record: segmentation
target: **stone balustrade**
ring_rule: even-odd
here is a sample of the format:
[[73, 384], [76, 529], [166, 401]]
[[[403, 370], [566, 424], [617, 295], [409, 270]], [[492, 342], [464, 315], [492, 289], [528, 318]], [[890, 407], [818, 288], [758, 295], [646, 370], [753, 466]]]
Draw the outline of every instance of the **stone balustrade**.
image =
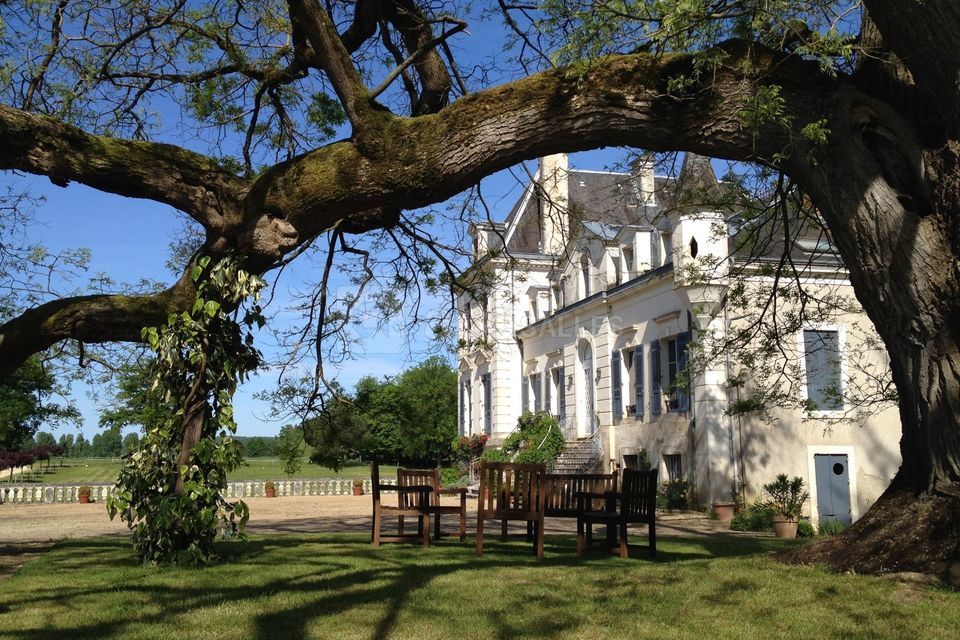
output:
[[[0, 503], [7, 504], [36, 503], [65, 503], [78, 502], [77, 494], [81, 485], [38, 485], [6, 484], [0, 483]], [[274, 480], [277, 497], [294, 496], [352, 495], [353, 479], [324, 478], [320, 479]], [[233, 481], [228, 483], [224, 494], [227, 499], [264, 496], [266, 479], [255, 481]], [[113, 490], [113, 485], [102, 484], [90, 484], [91, 492], [91, 501], [104, 502]], [[369, 494], [371, 490], [371, 482], [369, 478], [363, 479], [364, 494]], [[381, 484], [395, 484], [395, 480], [381, 480]]]

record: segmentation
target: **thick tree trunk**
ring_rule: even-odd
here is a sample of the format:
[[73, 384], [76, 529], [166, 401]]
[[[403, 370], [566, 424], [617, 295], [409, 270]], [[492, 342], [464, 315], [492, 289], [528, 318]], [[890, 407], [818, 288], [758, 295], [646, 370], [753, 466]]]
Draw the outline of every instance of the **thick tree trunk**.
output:
[[177, 459], [178, 471], [175, 491], [179, 496], [183, 491], [183, 476], [178, 472], [182, 466], [190, 464], [191, 455], [203, 435], [203, 428], [210, 409], [205, 393], [188, 402], [185, 408], [182, 424], [181, 440]]
[[803, 547], [786, 557], [800, 562], [824, 562], [836, 568], [864, 571], [925, 571], [960, 582], [960, 347], [960, 241], [958, 237], [960, 166], [957, 141], [940, 139], [935, 145], [921, 143], [923, 136], [904, 115], [865, 95], [840, 92], [833, 106], [830, 143], [818, 153], [817, 162], [791, 168], [791, 172], [811, 195], [824, 218], [848, 270], [858, 298], [885, 343], [900, 400], [902, 465], [892, 485], [860, 521], [842, 536]]

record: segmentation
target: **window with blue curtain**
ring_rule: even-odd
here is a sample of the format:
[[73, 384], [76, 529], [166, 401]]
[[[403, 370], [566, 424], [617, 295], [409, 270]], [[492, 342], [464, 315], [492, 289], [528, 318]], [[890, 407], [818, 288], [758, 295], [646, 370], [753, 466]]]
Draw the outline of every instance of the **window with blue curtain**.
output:
[[614, 418], [621, 418], [623, 413], [622, 404], [621, 360], [621, 354], [619, 350], [614, 350], [611, 357], [611, 364], [612, 410]]

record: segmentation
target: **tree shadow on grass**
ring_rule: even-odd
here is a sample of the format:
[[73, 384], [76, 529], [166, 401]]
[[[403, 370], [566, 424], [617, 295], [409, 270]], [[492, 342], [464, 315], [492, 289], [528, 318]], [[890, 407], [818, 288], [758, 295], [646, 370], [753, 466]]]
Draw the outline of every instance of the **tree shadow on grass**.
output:
[[[247, 612], [253, 610], [251, 638], [296, 640], [309, 637], [311, 624], [368, 609], [373, 617], [369, 638], [390, 637], [404, 612], [430, 610], [432, 603], [419, 596], [438, 580], [458, 573], [456, 584], [469, 585], [491, 570], [525, 568], [532, 571], [565, 568], [576, 570], [606, 563], [613, 572], [629, 569], [632, 574], [660, 564], [764, 553], [779, 547], [773, 539], [703, 537], [695, 539], [662, 539], [657, 560], [651, 562], [642, 551], [625, 562], [600, 555], [577, 558], [574, 536], [547, 536], [545, 561], [537, 562], [530, 543], [489, 541], [483, 558], [476, 558], [473, 545], [444, 540], [425, 552], [417, 547], [392, 545], [376, 549], [369, 545], [367, 535], [328, 535], [259, 537], [240, 544], [222, 544], [223, 562], [213, 567], [194, 570], [136, 568], [125, 541], [115, 539], [72, 540], [59, 543], [35, 573], [55, 571], [62, 579], [39, 586], [24, 582], [17, 591], [0, 592], [0, 605], [13, 612], [26, 607], [63, 607], [65, 602], [87, 607], [100, 601], [126, 615], [39, 627], [7, 631], [10, 637], [28, 640], [53, 637], [88, 638], [130, 637], [141, 625], [168, 624], [177, 617], [232, 602]], [[567, 597], [562, 589], [541, 593], [535, 606], [520, 594], [509, 592], [505, 585], [501, 609], [490, 610], [485, 617], [500, 637], [516, 637], [529, 632], [531, 627], [511, 620], [517, 615], [538, 617], [537, 628], [542, 635], [556, 635], [583, 622], [564, 607]], [[85, 578], [92, 569], [106, 576], [98, 581]], [[592, 573], [603, 580], [603, 568]]]

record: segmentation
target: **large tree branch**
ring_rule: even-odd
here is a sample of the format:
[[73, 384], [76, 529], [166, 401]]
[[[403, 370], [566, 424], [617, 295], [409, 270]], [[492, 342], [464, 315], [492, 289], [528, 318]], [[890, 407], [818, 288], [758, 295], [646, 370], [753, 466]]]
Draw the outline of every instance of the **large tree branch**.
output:
[[[247, 205], [251, 224], [262, 211], [282, 218], [294, 229], [301, 243], [343, 220], [354, 229], [389, 226], [396, 217], [378, 218], [368, 212], [381, 208], [384, 212], [426, 206], [461, 192], [485, 176], [524, 160], [551, 153], [577, 151], [608, 145], [632, 145], [654, 150], [685, 149], [716, 157], [768, 161], [794, 144], [803, 125], [822, 117], [839, 80], [830, 79], [813, 64], [768, 53], [753, 56], [752, 68], [760, 69], [763, 81], [780, 85], [786, 116], [792, 118], [790, 127], [778, 122], [755, 126], [745, 114], [755, 103], [755, 83], [737, 71], [746, 56], [753, 55], [745, 45], [731, 43], [724, 48], [729, 61], [683, 98], [666, 95], [667, 80], [692, 69], [692, 56], [681, 54], [660, 58], [649, 55], [611, 57], [579, 79], [566, 70], [552, 70], [465, 97], [436, 114], [414, 118], [390, 118], [375, 142], [360, 147], [349, 140], [336, 143], [281, 164], [266, 172], [253, 187]], [[358, 227], [357, 216], [366, 218]]]
[[0, 380], [4, 379], [32, 354], [43, 350], [62, 340], [73, 339], [94, 343], [117, 341], [140, 341], [142, 327], [159, 325], [167, 321], [168, 314], [191, 308], [195, 292], [192, 281], [186, 275], [164, 292], [146, 296], [102, 295], [79, 296], [56, 300], [29, 310], [0, 326]]
[[221, 168], [210, 158], [172, 145], [118, 139], [90, 134], [63, 122], [0, 105], [0, 169], [21, 171], [48, 176], [53, 183], [63, 186], [72, 180], [105, 192], [166, 203], [186, 213], [214, 233], [220, 232], [236, 222], [239, 204], [247, 188], [246, 182]]
[[451, 35], [466, 28], [466, 22], [446, 18], [456, 26], [447, 33], [434, 37], [430, 22], [413, 0], [391, 0], [383, 4], [385, 18], [400, 32], [406, 49], [413, 63], [421, 83], [420, 97], [412, 106], [412, 115], [421, 115], [436, 112], [446, 105], [452, 85], [448, 71], [436, 47]]
[[870, 16], [883, 36], [884, 44], [896, 53], [912, 74], [920, 88], [934, 101], [947, 122], [948, 132], [953, 137], [960, 136], [960, 56], [958, 52], [960, 41], [960, 4], [953, 0], [864, 0]]
[[371, 106], [367, 90], [353, 62], [330, 17], [316, 0], [287, 0], [295, 30], [303, 34], [318, 56], [317, 62], [329, 79], [345, 111], [353, 126], [355, 135], [363, 135], [365, 118]]

